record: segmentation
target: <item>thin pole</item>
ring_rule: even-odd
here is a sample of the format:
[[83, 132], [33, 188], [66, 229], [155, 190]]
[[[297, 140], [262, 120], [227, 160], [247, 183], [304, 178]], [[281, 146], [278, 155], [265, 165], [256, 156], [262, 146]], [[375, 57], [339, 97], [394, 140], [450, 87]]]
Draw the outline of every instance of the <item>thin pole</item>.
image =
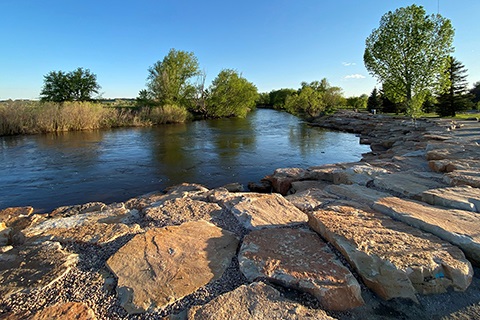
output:
[[437, 0], [437, 14], [439, 14], [440, 8], [440, 0]]

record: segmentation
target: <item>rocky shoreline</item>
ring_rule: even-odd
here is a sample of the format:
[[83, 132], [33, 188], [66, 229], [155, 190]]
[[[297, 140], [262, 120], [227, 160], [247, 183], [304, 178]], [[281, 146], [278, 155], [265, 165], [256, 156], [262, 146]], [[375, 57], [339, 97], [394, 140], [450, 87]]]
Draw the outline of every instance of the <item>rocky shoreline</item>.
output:
[[420, 120], [414, 125], [410, 120], [349, 112], [341, 112], [311, 124], [327, 128], [358, 133], [362, 143], [369, 144], [372, 150], [360, 162], [332, 164], [317, 167], [278, 169], [260, 185], [251, 185], [264, 191], [273, 189], [274, 193], [237, 192], [229, 187], [210, 190], [196, 184], [184, 184], [114, 204], [93, 203], [59, 208], [48, 214], [33, 214], [32, 207], [10, 208], [0, 211], [0, 319], [7, 319], [140, 319], [471, 319], [480, 318], [480, 127], [478, 122], [468, 121], [455, 123], [447, 120]]

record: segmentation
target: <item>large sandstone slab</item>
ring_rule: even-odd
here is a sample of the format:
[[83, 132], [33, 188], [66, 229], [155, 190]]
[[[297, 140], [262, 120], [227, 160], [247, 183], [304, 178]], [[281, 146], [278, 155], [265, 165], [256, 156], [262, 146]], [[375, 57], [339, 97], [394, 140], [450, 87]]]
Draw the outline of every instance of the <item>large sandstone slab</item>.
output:
[[188, 221], [201, 220], [210, 220], [215, 216], [217, 216], [221, 213], [222, 209], [217, 203], [210, 203], [189, 198], [177, 198], [172, 200], [168, 200], [158, 205], [154, 206], [153, 205], [144, 209], [145, 219], [154, 221], [164, 226], [167, 225], [177, 225]]
[[311, 175], [309, 171], [301, 168], [279, 168], [274, 171], [273, 175], [265, 177], [265, 179], [271, 182], [274, 190], [279, 193], [283, 195], [287, 195], [290, 189], [293, 181], [309, 180]]
[[96, 320], [97, 318], [93, 310], [89, 308], [86, 304], [79, 302], [66, 302], [68, 303], [59, 304], [52, 306], [46, 308], [36, 313], [30, 320], [70, 320], [74, 319], [79, 320]]
[[264, 278], [287, 287], [310, 293], [316, 297], [325, 309], [336, 310], [344, 310], [354, 308], [363, 304], [360, 287], [357, 281], [347, 268], [341, 263], [317, 234], [305, 229], [264, 229], [253, 231], [245, 237], [239, 253], [239, 262], [241, 271], [249, 281], [254, 281], [258, 278]]
[[441, 160], [433, 160], [429, 161], [429, 167], [433, 170], [437, 172], [452, 172], [456, 170], [469, 170], [476, 171], [480, 170], [480, 160], [466, 159], [456, 160], [458, 159], [443, 159]]
[[211, 301], [207, 304], [203, 306], [190, 309], [187, 319], [198, 320], [222, 320], [226, 319], [233, 320], [260, 320], [283, 319], [306, 319], [331, 320], [335, 319], [326, 314], [326, 312], [320, 309], [309, 309], [298, 303], [285, 299], [278, 290], [261, 282], [255, 282], [249, 285], [243, 285], [232, 291], [224, 294]]
[[412, 198], [419, 198], [423, 192], [429, 189], [437, 188], [445, 186], [443, 184], [434, 180], [426, 178], [421, 178], [416, 175], [403, 172], [398, 172], [400, 173], [395, 173], [379, 176], [374, 179], [374, 183], [375, 187], [395, 193], [401, 195]]
[[472, 188], [467, 186], [468, 187], [457, 187], [434, 189], [425, 191], [422, 195], [422, 201], [426, 202], [432, 205], [445, 207], [449, 208], [469, 211], [476, 212], [480, 212], [480, 189], [476, 188]]
[[79, 228], [85, 226], [90, 226], [99, 223], [111, 224], [122, 223], [126, 224], [136, 220], [138, 216], [138, 211], [134, 209], [132, 210], [127, 209], [120, 205], [121, 206], [111, 208], [101, 211], [95, 211], [66, 216], [60, 215], [44, 220], [25, 229], [23, 232], [27, 237], [39, 236], [47, 234], [53, 230]]
[[389, 171], [385, 169], [376, 167], [366, 164], [361, 164], [350, 167], [346, 169], [337, 169], [333, 171], [333, 184], [357, 184], [365, 186], [368, 183], [373, 180], [377, 177], [389, 173]]
[[0, 254], [0, 296], [7, 297], [16, 292], [25, 291], [36, 288], [44, 288], [50, 286], [64, 276], [77, 263], [78, 259], [77, 255], [66, 251], [62, 247], [58, 242], [53, 242], [48, 241], [37, 244], [33, 243], [26, 245], [20, 245], [13, 248], [5, 253]]
[[448, 210], [428, 205], [420, 202], [405, 200], [394, 197], [390, 197], [380, 199], [374, 204], [373, 208], [378, 211], [388, 215], [395, 219], [406, 223], [415, 227], [431, 233], [451, 243], [460, 247], [471, 261], [476, 264], [480, 264], [480, 216], [476, 213], [459, 210]]
[[242, 193], [232, 194], [219, 202], [220, 205], [230, 211], [245, 228], [251, 230], [261, 228], [294, 225], [306, 222], [307, 216], [282, 196], [278, 194]]
[[339, 250], [355, 268], [368, 287], [384, 299], [405, 298], [418, 302], [416, 294], [445, 293], [449, 287], [463, 291], [469, 286], [472, 280], [473, 270], [471, 266], [460, 249], [428, 233], [423, 232], [406, 224], [395, 221], [389, 217], [371, 210], [363, 210], [349, 206], [339, 202], [323, 209], [308, 213], [310, 226]]
[[118, 278], [117, 292], [122, 306], [130, 313], [138, 313], [157, 308], [162, 308], [191, 293], [213, 280], [218, 279], [229, 265], [238, 245], [238, 239], [231, 233], [221, 229], [205, 221], [186, 222], [179, 226], [151, 229], [145, 233], [137, 235], [108, 259], [107, 265]]
[[355, 201], [359, 203], [365, 204], [371, 206], [376, 201], [381, 198], [391, 196], [390, 194], [372, 189], [361, 185], [351, 184], [353, 185], [330, 185], [324, 190], [335, 195], [346, 199]]
[[309, 189], [294, 193], [285, 197], [289, 202], [299, 209], [303, 211], [309, 211], [313, 210], [324, 203], [338, 198], [337, 196], [333, 194], [317, 188]]
[[124, 205], [129, 209], [135, 209], [140, 211], [149, 206], [157, 206], [162, 203], [168, 200], [173, 200], [173, 199], [189, 197], [202, 194], [209, 190], [203, 186], [198, 184], [188, 183], [184, 183], [167, 188], [164, 192], [153, 192], [128, 200]]
[[105, 224], [107, 223], [93, 223], [95, 224], [90, 224], [67, 228], [54, 228], [46, 230], [40, 234], [36, 235], [46, 239], [57, 241], [61, 243], [78, 242], [86, 243], [101, 246], [103, 246], [123, 236], [140, 232], [141, 228], [136, 224], [131, 226], [121, 223]]
[[480, 171], [460, 170], [456, 170], [456, 171], [445, 174], [444, 181], [448, 184], [452, 186], [469, 186], [477, 188], [480, 188]]

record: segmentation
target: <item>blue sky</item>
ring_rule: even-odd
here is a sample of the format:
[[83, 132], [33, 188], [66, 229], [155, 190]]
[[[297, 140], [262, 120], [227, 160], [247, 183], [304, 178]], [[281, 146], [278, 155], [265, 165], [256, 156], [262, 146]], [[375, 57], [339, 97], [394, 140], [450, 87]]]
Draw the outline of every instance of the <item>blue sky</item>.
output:
[[332, 1], [310, 0], [227, 1], [155, 0], [116, 1], [102, 0], [0, 0], [0, 99], [37, 99], [42, 87], [44, 75], [53, 70], [71, 71], [79, 67], [87, 68], [97, 75], [103, 97], [136, 97], [139, 90], [145, 88], [148, 68], [167, 54], [170, 48], [194, 52], [206, 73], [208, 84], [224, 67], [238, 70], [262, 92], [283, 88], [298, 88], [301, 82], [327, 78], [331, 84], [342, 87], [346, 96], [369, 94], [377, 82], [369, 75], [363, 64], [364, 40], [379, 23], [381, 16], [390, 10], [413, 4], [423, 5], [428, 13], [439, 13], [451, 20], [456, 32], [454, 45], [456, 49], [454, 56], [464, 64], [469, 71], [469, 83], [480, 81], [480, 57], [479, 24], [480, 0], [436, 0], [414, 1], [392, 0], [340, 0]]

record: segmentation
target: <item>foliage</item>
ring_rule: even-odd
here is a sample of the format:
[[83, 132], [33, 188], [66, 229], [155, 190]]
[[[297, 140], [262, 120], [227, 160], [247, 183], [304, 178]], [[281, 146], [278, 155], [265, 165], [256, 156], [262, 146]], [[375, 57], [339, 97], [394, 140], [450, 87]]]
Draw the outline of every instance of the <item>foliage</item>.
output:
[[165, 105], [175, 105], [187, 108], [191, 108], [196, 89], [192, 79], [200, 75], [199, 64], [197, 59], [193, 53], [179, 50], [171, 49], [168, 54], [162, 61], [158, 61], [148, 70], [149, 74], [147, 82], [148, 91], [156, 105], [162, 106]]
[[381, 110], [382, 106], [382, 100], [377, 89], [378, 88], [374, 88], [368, 98], [367, 104], [367, 108], [369, 112], [372, 112], [372, 110], [377, 110], [377, 112]]
[[285, 110], [293, 114], [301, 114], [306, 115], [309, 117], [313, 117], [332, 112], [337, 107], [345, 103], [345, 99], [343, 97], [341, 88], [332, 86], [328, 82], [325, 78], [320, 81], [314, 81], [310, 83], [302, 82], [302, 86], [297, 93], [287, 96], [285, 103]]
[[136, 99], [135, 103], [137, 107], [151, 107], [155, 106], [155, 102], [153, 96], [153, 94], [149, 91], [145, 89], [141, 90], [140, 89], [138, 97]]
[[132, 126], [148, 126], [156, 124], [185, 122], [189, 114], [183, 107], [173, 106], [135, 108], [113, 107], [104, 104], [89, 102], [65, 102], [61, 103], [32, 101], [9, 101], [0, 102], [0, 136], [5, 135], [30, 134], [41, 133], [86, 130], [90, 130], [106, 128]]
[[173, 105], [165, 105], [160, 107], [146, 108], [142, 109], [142, 119], [150, 124], [156, 125], [160, 124], [177, 123], [182, 123], [186, 121], [188, 117], [188, 112], [185, 108]]
[[269, 93], [269, 105], [273, 107], [275, 109], [282, 109], [284, 108], [287, 97], [288, 97], [298, 92], [294, 89], [284, 88], [278, 90], [274, 90]]
[[368, 96], [364, 94], [360, 95], [362, 96], [356, 96], [347, 98], [346, 101], [346, 105], [352, 109], [357, 110], [363, 110], [367, 108]]
[[40, 94], [42, 101], [65, 102], [63, 101], [88, 101], [92, 100], [92, 94], [98, 94], [100, 87], [97, 82], [96, 74], [91, 73], [89, 69], [77, 68], [76, 70], [66, 73], [62, 71], [52, 71], [44, 76], [44, 85]]
[[206, 112], [208, 117], [218, 118], [219, 117], [245, 117], [250, 110], [255, 107], [255, 103], [258, 97], [257, 89], [254, 84], [248, 81], [243, 77], [237, 71], [229, 69], [223, 69], [213, 81], [209, 89], [209, 94], [207, 100]]
[[476, 82], [470, 92], [472, 96], [472, 101], [476, 107], [478, 109], [479, 109], [480, 103], [480, 81], [478, 82]]
[[452, 46], [454, 33], [450, 20], [444, 18], [440, 15], [434, 15], [428, 16], [422, 6], [412, 5], [408, 7], [398, 9], [394, 12], [388, 12], [381, 19], [379, 28], [374, 30], [366, 40], [366, 46], [364, 54], [364, 62], [367, 69], [372, 75], [376, 76], [383, 85], [383, 89], [387, 97], [395, 103], [403, 103], [407, 110], [408, 114], [414, 118], [418, 115], [428, 91], [438, 91], [442, 86], [442, 81], [439, 77], [446, 66], [447, 58], [453, 50]]
[[256, 106], [259, 107], [270, 107], [270, 97], [269, 93], [265, 92], [261, 92], [263, 93], [259, 93], [256, 103]]
[[441, 116], [449, 116], [454, 117], [458, 111], [465, 111], [473, 106], [472, 100], [467, 88], [467, 71], [462, 63], [453, 57], [449, 57], [448, 62], [449, 62], [448, 67], [445, 71], [445, 78], [447, 81], [447, 86], [444, 92], [438, 96], [437, 113]]

